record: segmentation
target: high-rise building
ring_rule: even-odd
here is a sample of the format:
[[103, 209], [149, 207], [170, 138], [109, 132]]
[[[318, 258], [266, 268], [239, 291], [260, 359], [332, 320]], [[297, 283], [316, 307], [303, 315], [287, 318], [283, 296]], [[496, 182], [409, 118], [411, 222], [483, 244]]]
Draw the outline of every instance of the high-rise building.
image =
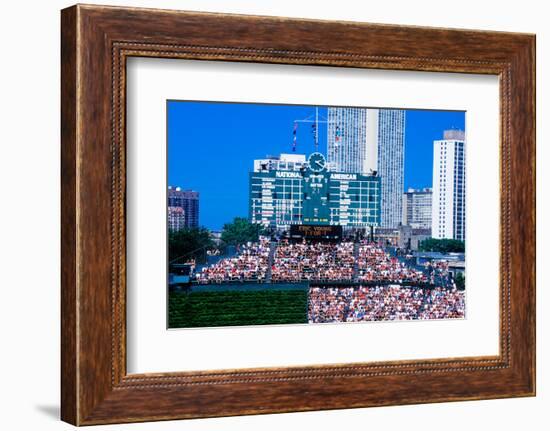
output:
[[403, 217], [402, 224], [405, 226], [409, 226], [415, 229], [431, 229], [432, 225], [432, 188], [417, 189], [409, 188], [403, 195]]
[[444, 238], [461, 240], [465, 240], [465, 136], [462, 130], [450, 130], [444, 132], [443, 139], [434, 141], [433, 180], [432, 221], [432, 237], [440, 239]]
[[176, 207], [168, 206], [168, 227], [169, 231], [177, 231], [185, 228], [185, 210], [181, 207]]
[[329, 167], [335, 171], [360, 173], [364, 175], [377, 174], [381, 179], [381, 227], [396, 228], [402, 222], [402, 197], [404, 185], [404, 154], [405, 110], [334, 107], [328, 107], [328, 113], [327, 154]]
[[346, 173], [329, 170], [325, 158], [321, 153], [315, 152], [309, 156], [307, 163], [304, 155], [295, 155], [300, 165], [289, 165], [283, 161], [271, 159], [274, 163], [266, 164], [263, 160], [255, 161], [253, 170], [249, 175], [249, 217], [251, 222], [273, 227], [282, 228], [300, 224], [338, 226], [353, 228], [366, 228], [378, 226], [380, 221], [380, 178], [372, 175], [363, 175], [359, 173]]
[[182, 208], [184, 215], [184, 219], [185, 227], [192, 228], [199, 226], [199, 193], [191, 190], [183, 190], [179, 187], [168, 186], [168, 207], [177, 208], [175, 207]]
[[381, 178], [381, 225], [384, 227], [396, 227], [401, 223], [402, 215], [402, 195], [404, 188], [404, 150], [405, 128], [405, 110], [397, 110], [379, 109], [378, 132], [378, 174]]
[[[376, 162], [376, 147], [378, 127], [378, 110], [369, 110], [362, 108], [342, 108], [328, 107], [327, 159], [330, 169], [341, 172], [366, 173], [377, 169]], [[367, 137], [367, 132], [372, 135]]]

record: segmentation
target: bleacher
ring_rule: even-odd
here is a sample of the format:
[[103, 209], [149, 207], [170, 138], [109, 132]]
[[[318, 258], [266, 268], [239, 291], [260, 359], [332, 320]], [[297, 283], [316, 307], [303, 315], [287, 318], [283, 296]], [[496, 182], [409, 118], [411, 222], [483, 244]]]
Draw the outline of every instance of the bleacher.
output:
[[389, 282], [422, 284], [428, 281], [425, 273], [407, 265], [397, 258], [393, 257], [382, 248], [366, 241], [356, 242], [349, 241], [337, 242], [290, 242], [283, 240], [277, 242], [271, 241], [266, 237], [261, 237], [257, 243], [250, 243], [242, 246], [234, 256], [219, 259], [216, 263], [202, 267], [195, 275], [195, 281], [202, 284], [234, 282], [298, 282], [302, 281], [351, 282]]

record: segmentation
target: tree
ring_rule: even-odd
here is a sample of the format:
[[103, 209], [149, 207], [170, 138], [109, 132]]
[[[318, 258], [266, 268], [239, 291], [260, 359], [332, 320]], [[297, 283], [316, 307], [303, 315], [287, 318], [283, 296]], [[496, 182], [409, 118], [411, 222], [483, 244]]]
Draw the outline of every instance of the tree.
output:
[[451, 239], [440, 239], [430, 238], [421, 242], [419, 246], [419, 251], [425, 251], [447, 253], [455, 252], [460, 253], [464, 253], [465, 249], [464, 241], [457, 240]]
[[458, 290], [463, 290], [465, 289], [465, 277], [463, 273], [459, 272], [458, 272], [455, 277], [455, 284]]
[[232, 245], [234, 246], [241, 245], [247, 242], [254, 242], [258, 241], [259, 235], [263, 233], [263, 227], [259, 224], [250, 223], [246, 218], [237, 217], [230, 223], [226, 223], [223, 227], [221, 238], [226, 245]]
[[180, 258], [177, 263], [183, 263], [188, 260], [193, 259], [198, 263], [203, 263], [206, 259], [206, 250], [213, 247], [214, 243], [210, 233], [206, 228], [185, 228], [181, 230], [170, 232], [168, 240], [169, 244], [169, 260], [171, 261]]

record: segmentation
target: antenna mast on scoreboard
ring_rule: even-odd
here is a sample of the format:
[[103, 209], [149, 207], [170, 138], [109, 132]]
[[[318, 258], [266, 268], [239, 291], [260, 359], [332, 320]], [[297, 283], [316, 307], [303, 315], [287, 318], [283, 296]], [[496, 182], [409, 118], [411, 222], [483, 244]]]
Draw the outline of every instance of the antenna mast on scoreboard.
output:
[[321, 116], [321, 120], [319, 114], [319, 108], [317, 105], [315, 108], [315, 114], [309, 116], [304, 119], [298, 120], [294, 120], [293, 139], [293, 152], [297, 151], [296, 150], [297, 138], [297, 133], [298, 123], [310, 123], [313, 135], [315, 148], [315, 152], [318, 152], [319, 146], [319, 124], [328, 124], [329, 122], [325, 117]]

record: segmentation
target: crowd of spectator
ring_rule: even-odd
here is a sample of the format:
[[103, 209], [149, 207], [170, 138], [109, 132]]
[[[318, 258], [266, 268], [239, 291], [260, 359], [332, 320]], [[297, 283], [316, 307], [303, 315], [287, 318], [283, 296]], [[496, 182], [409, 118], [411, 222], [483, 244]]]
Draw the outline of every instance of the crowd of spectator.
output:
[[351, 322], [372, 321], [403, 320], [416, 320], [464, 318], [465, 312], [464, 292], [455, 289], [433, 288], [435, 289], [406, 287], [395, 285], [386, 285], [384, 286], [363, 286], [342, 288], [311, 287], [309, 291], [308, 314], [309, 323]]
[[250, 281], [293, 282], [300, 281], [357, 282], [355, 286], [309, 287], [308, 317], [309, 323], [345, 322], [463, 318], [465, 313], [464, 292], [455, 288], [449, 275], [448, 264], [444, 261], [427, 263], [424, 272], [406, 264], [400, 258], [391, 255], [379, 245], [362, 240], [358, 242], [346, 241], [336, 243], [320, 242], [289, 242], [284, 239], [275, 244], [267, 237], [260, 237], [260, 241], [240, 246], [235, 255], [219, 259], [216, 263], [203, 267], [195, 273], [195, 280], [201, 284]]
[[436, 261], [427, 262], [425, 265], [428, 281], [432, 284], [442, 286], [446, 286], [450, 283], [448, 267], [448, 262], [444, 260]]
[[[444, 261], [428, 262], [423, 270], [407, 264], [405, 260], [391, 255], [379, 245], [363, 240], [359, 242], [345, 241], [336, 243], [328, 242], [291, 242], [283, 239], [277, 243], [273, 242], [267, 237], [260, 237], [260, 241], [240, 246], [234, 256], [223, 258], [213, 264], [201, 268], [196, 274], [196, 280], [202, 283], [233, 281], [266, 281], [268, 274], [272, 282], [320, 281], [337, 282], [356, 282], [368, 284], [379, 282], [386, 284], [403, 284], [410, 283], [416, 285], [430, 284], [436, 286], [453, 287], [452, 279], [449, 275], [448, 263]], [[210, 257], [217, 257], [219, 253], [210, 253]]]
[[392, 257], [380, 247], [373, 243], [368, 243], [364, 242], [359, 246], [358, 261], [358, 281], [365, 281], [403, 282], [422, 283], [427, 283], [427, 278], [423, 272], [414, 269], [406, 265], [396, 257]]
[[[270, 257], [270, 240], [266, 237], [261, 237], [260, 241], [242, 246], [235, 256], [222, 259], [216, 263], [202, 269], [197, 275], [197, 280], [202, 283], [245, 280], [264, 281], [269, 271], [273, 282], [318, 281], [374, 282], [379, 281], [386, 283], [399, 282], [424, 283], [433, 282], [445, 272], [447, 267], [438, 266], [425, 273], [408, 266], [399, 258], [390, 256], [384, 249], [379, 246], [364, 240], [359, 243], [348, 241], [334, 243], [312, 242], [290, 242], [283, 240], [273, 244], [273, 253]], [[429, 279], [427, 274], [431, 274]]]
[[271, 270], [272, 281], [317, 281], [321, 280], [328, 281], [352, 281], [355, 261], [352, 242], [328, 243], [308, 243], [304, 242], [296, 243], [290, 243], [283, 239], [278, 245], [275, 253]]
[[261, 237], [258, 243], [249, 243], [240, 247], [235, 256], [220, 259], [219, 261], [212, 265], [206, 266], [196, 273], [196, 280], [202, 284], [213, 283], [244, 281], [264, 281], [267, 273], [270, 247], [269, 239], [265, 237]]
[[460, 318], [464, 318], [465, 302], [465, 292], [454, 288], [453, 289], [449, 289], [441, 287], [437, 287], [430, 290], [426, 297], [424, 306], [419, 317], [421, 319], [437, 319]]

